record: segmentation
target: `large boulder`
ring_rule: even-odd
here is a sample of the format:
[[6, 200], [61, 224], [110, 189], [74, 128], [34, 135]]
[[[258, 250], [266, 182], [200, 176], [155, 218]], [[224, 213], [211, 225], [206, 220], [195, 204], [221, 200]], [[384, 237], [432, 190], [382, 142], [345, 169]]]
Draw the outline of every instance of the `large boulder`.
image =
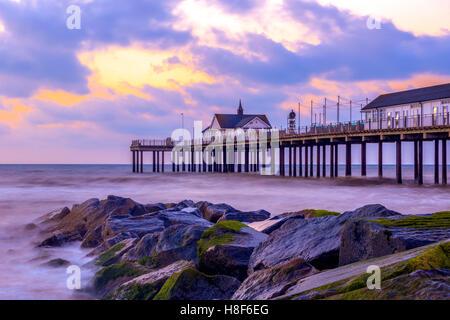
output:
[[228, 221], [226, 220], [245, 222], [249, 223], [263, 221], [269, 218], [271, 214], [268, 212], [264, 210], [258, 210], [256, 211], [245, 212], [239, 211], [228, 212], [223, 215], [218, 221]]
[[280, 266], [268, 269], [257, 271], [253, 273], [247, 278], [245, 280], [234, 294], [232, 299], [237, 300], [264, 300], [273, 299], [286, 293], [289, 288], [299, 280], [303, 278], [318, 272], [313, 266], [307, 263], [301, 258], [291, 260], [287, 263]]
[[275, 267], [283, 264], [294, 258], [302, 258], [320, 270], [334, 268], [339, 265], [339, 252], [341, 240], [341, 236], [344, 225], [348, 220], [358, 219], [368, 217], [384, 217], [398, 215], [398, 214], [387, 209], [380, 205], [368, 205], [354, 211], [350, 211], [338, 216], [328, 215], [312, 219], [303, 219], [296, 217], [289, 218], [277, 229], [271, 232], [268, 238], [259, 244], [252, 253], [249, 264], [249, 272]]
[[178, 273], [187, 268], [195, 268], [195, 263], [181, 260], [174, 263], [163, 268], [151, 271], [126, 282], [113, 290], [105, 296], [106, 299], [125, 300], [151, 300], [158, 292], [169, 277], [174, 274]]
[[106, 294], [120, 285], [126, 282], [143, 274], [149, 273], [150, 269], [143, 266], [139, 264], [130, 262], [121, 262], [123, 263], [118, 263], [107, 266], [96, 272], [96, 273], [93, 279], [93, 287], [94, 291], [98, 296], [102, 297]]
[[204, 232], [198, 244], [198, 261], [199, 269], [203, 272], [216, 275], [219, 274], [230, 275], [241, 280], [246, 279], [249, 260], [254, 249], [258, 244], [266, 239], [267, 235], [250, 228], [238, 221], [220, 221], [212, 227]]
[[450, 213], [438, 213], [433, 215], [417, 216], [395, 216], [388, 219], [366, 220], [352, 220], [347, 222], [343, 230], [341, 240], [339, 258], [339, 265], [346, 265], [357, 261], [369, 259], [391, 254], [422, 246], [445, 239], [450, 238]]
[[100, 254], [94, 261], [95, 264], [99, 266], [107, 266], [119, 262], [122, 256], [134, 246], [136, 242], [136, 238], [129, 238], [131, 239], [126, 239], [118, 243], [112, 247], [105, 251]]
[[218, 204], [213, 204], [205, 201], [201, 201], [201, 202], [196, 203], [196, 207], [202, 212], [203, 218], [211, 222], [215, 223], [225, 214], [229, 212], [233, 212], [238, 211], [229, 205], [224, 203]]
[[74, 205], [70, 211], [64, 210], [55, 223], [51, 223], [56, 221], [46, 221], [52, 224], [45, 231], [51, 235], [44, 241], [48, 245], [59, 246], [66, 242], [82, 240], [88, 234], [90, 239], [85, 245], [86, 247], [89, 243], [96, 247], [101, 240], [98, 232], [96, 232], [97, 228], [103, 224], [109, 217], [118, 216], [137, 216], [144, 215], [146, 211], [144, 206], [128, 198], [123, 198], [115, 196], [108, 196], [106, 200], [91, 199], [86, 201], [79, 205]]
[[152, 262], [156, 266], [160, 267], [168, 265], [178, 260], [185, 260], [197, 262], [197, 243], [200, 239], [203, 233], [207, 228], [206, 226], [192, 225], [183, 225], [182, 224], [170, 226], [161, 233], [155, 246], [151, 252]]
[[236, 291], [240, 284], [238, 280], [232, 277], [224, 275], [217, 275], [215, 276], [207, 275], [193, 268], [187, 268], [182, 271], [173, 275], [169, 278], [167, 280], [154, 298], [154, 300], [223, 300], [230, 299], [234, 292]]

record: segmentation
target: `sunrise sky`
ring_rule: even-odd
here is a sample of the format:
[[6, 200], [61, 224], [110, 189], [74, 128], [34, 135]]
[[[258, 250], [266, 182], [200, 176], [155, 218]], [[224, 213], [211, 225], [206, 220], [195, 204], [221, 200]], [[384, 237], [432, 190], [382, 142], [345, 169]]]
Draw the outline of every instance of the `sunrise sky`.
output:
[[[450, 0], [302, 0], [184, 0], [180, 1], [112, 0], [0, 0], [0, 163], [129, 163], [127, 148], [133, 138], [166, 138], [175, 129], [181, 126], [181, 113], [185, 114], [185, 127], [191, 127], [194, 120], [203, 120], [207, 126], [214, 112], [235, 112], [240, 98], [247, 113], [266, 113], [275, 127], [285, 126], [287, 113], [300, 102], [305, 106], [302, 110], [302, 125], [309, 124], [309, 103], [312, 98], [319, 113], [325, 97], [329, 99], [328, 121], [336, 118], [333, 107], [339, 94], [345, 100], [361, 101], [386, 92], [450, 82]], [[81, 30], [66, 28], [67, 6], [75, 4], [81, 8]], [[368, 16], [381, 19], [381, 29], [370, 29], [367, 25]], [[343, 106], [342, 116], [348, 121], [349, 113], [348, 106]], [[360, 118], [356, 107], [352, 117]]]

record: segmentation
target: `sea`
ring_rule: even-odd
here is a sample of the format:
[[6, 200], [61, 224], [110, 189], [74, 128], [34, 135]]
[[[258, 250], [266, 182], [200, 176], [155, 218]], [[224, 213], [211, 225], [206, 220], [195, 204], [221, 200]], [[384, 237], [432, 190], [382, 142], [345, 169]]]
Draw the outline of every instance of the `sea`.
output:
[[[395, 184], [395, 166], [384, 165], [384, 179], [377, 179], [377, 166], [369, 165], [367, 178], [357, 177], [361, 167], [356, 165], [351, 168], [356, 177], [343, 177], [345, 166], [339, 166], [339, 179], [267, 176], [254, 173], [241, 174], [199, 173], [172, 173], [170, 164], [165, 166], [166, 173], [153, 173], [151, 165], [145, 165], [143, 174], [132, 173], [130, 165], [0, 165], [0, 299], [92, 299], [91, 295], [83, 290], [69, 289], [67, 285], [68, 274], [66, 268], [48, 267], [45, 262], [57, 258], [67, 259], [72, 265], [81, 267], [81, 288], [87, 288], [95, 270], [83, 268], [92, 258], [88, 257], [89, 250], [81, 249], [78, 242], [62, 248], [38, 248], [40, 236], [38, 231], [30, 227], [30, 223], [36, 223], [40, 217], [52, 211], [93, 198], [103, 199], [110, 195], [129, 197], [141, 203], [176, 202], [188, 199], [195, 201], [205, 200], [215, 203], [227, 203], [240, 210], [252, 210], [265, 209], [273, 215], [312, 208], [344, 212], [369, 204], [379, 203], [403, 214], [426, 214], [450, 209], [450, 186], [434, 185], [434, 166], [424, 166], [424, 186], [418, 186], [413, 183], [413, 166], [403, 166], [404, 185]], [[450, 178], [450, 166], [447, 171]]]

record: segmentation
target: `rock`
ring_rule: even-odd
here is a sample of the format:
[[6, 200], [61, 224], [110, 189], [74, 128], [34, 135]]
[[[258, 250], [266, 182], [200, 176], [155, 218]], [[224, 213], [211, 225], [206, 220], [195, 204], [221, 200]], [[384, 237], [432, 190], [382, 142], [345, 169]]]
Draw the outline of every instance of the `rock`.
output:
[[66, 207], [64, 207], [61, 211], [52, 217], [52, 220], [55, 221], [59, 221], [65, 217], [70, 213], [70, 209]]
[[199, 270], [208, 274], [218, 275], [217, 274], [229, 275], [241, 280], [246, 279], [249, 260], [254, 248], [261, 242], [267, 238], [267, 235], [248, 227], [240, 222], [234, 221], [220, 221], [212, 227], [204, 232], [198, 244], [199, 263]]
[[185, 208], [191, 207], [195, 207], [195, 203], [191, 200], [184, 200], [182, 201], [177, 204], [176, 204], [175, 208], [179, 210]]
[[161, 232], [165, 229], [166, 225], [165, 221], [155, 214], [158, 213], [154, 213], [136, 217], [127, 215], [123, 216], [112, 216], [107, 219], [103, 227], [102, 234], [102, 239], [105, 240], [121, 234], [123, 235], [128, 234], [132, 237], [140, 238], [146, 234], [153, 233]]
[[339, 265], [339, 251], [340, 247], [342, 230], [346, 221], [354, 219], [359, 219], [363, 217], [374, 217], [379, 216], [383, 217], [397, 215], [399, 214], [389, 210], [380, 205], [368, 205], [351, 212], [347, 212], [339, 216], [327, 215], [318, 218], [310, 219], [289, 218], [277, 229], [271, 232], [268, 238], [257, 246], [252, 254], [249, 264], [249, 273], [256, 271], [281, 265], [294, 258], [302, 258], [307, 262], [311, 264], [319, 270], [334, 268]]
[[237, 211], [225, 213], [217, 222], [231, 220], [233, 221], [248, 222], [250, 223], [253, 222], [263, 221], [269, 218], [270, 217], [270, 213], [264, 210], [257, 210], [259, 211], [245, 212]]
[[154, 300], [222, 300], [229, 299], [240, 285], [240, 282], [236, 279], [232, 277], [223, 275], [213, 276], [209, 276], [193, 268], [187, 268], [180, 272], [172, 275], [168, 279], [154, 298]]
[[103, 241], [102, 233], [103, 229], [103, 225], [99, 225], [96, 229], [89, 231], [85, 236], [81, 244], [82, 249], [83, 248], [94, 248], [100, 245]]
[[[396, 216], [390, 219], [373, 220], [369, 221], [361, 220], [351, 220], [346, 223], [343, 230], [341, 240], [339, 258], [339, 265], [344, 265], [358, 261], [370, 259], [403, 251], [422, 246], [445, 239], [450, 238], [450, 229], [438, 228], [427, 229], [433, 222], [441, 220], [438, 213], [437, 215], [421, 216]], [[445, 227], [448, 224], [442, 216], [442, 223]], [[371, 221], [378, 221], [387, 225], [379, 224]], [[412, 224], [408, 227], [397, 227], [403, 225], [407, 225]], [[413, 228], [415, 224], [418, 228]]]
[[184, 260], [197, 262], [197, 243], [200, 239], [203, 233], [209, 227], [196, 225], [184, 225], [178, 224], [169, 227], [160, 234], [158, 241], [152, 252], [152, 262], [159, 267], [166, 266], [178, 260]]
[[39, 244], [39, 247], [59, 247], [65, 244], [66, 243], [76, 241], [81, 241], [82, 239], [81, 235], [80, 234], [75, 232], [75, 233], [56, 234], [52, 235], [44, 240]]
[[140, 276], [124, 283], [110, 293], [106, 295], [105, 299], [128, 300], [151, 300], [161, 288], [167, 279], [173, 274], [178, 273], [187, 268], [195, 268], [195, 263], [181, 260], [176, 262], [161, 269], [155, 270]]
[[156, 212], [167, 209], [167, 206], [165, 204], [161, 203], [157, 203], [155, 204], [148, 204], [144, 206], [145, 208], [146, 213], [151, 213]]
[[[87, 246], [88, 242], [95, 246], [100, 240], [96, 235], [96, 230], [99, 226], [103, 225], [108, 218], [122, 216], [139, 216], [145, 214], [145, 207], [142, 205], [130, 199], [113, 196], [108, 196], [106, 200], [91, 199], [86, 201], [79, 205], [74, 205], [69, 213], [65, 212], [62, 218], [56, 223], [54, 223], [45, 231], [52, 234], [49, 238], [57, 235], [57, 241], [47, 241], [47, 244], [54, 243], [54, 245], [60, 245], [64, 242], [82, 240], [88, 234], [90, 239], [83, 245]], [[48, 222], [55, 222], [53, 221], [45, 221]]]
[[245, 280], [234, 294], [232, 298], [234, 300], [264, 300], [273, 299], [284, 294], [294, 283], [303, 278], [318, 272], [313, 266], [307, 263], [302, 258], [298, 258], [292, 260], [285, 264], [277, 267], [254, 272], [247, 278]]
[[57, 258], [49, 261], [44, 264], [46, 266], [56, 268], [60, 267], [64, 267], [70, 265], [70, 262], [64, 259], [58, 258]]
[[107, 266], [118, 262], [125, 253], [133, 247], [137, 240], [134, 238], [132, 239], [127, 239], [122, 241], [106, 251], [99, 255], [95, 260], [95, 264], [99, 266]]
[[207, 202], [200, 202], [196, 204], [197, 207], [202, 213], [203, 218], [213, 223], [215, 223], [225, 214], [229, 212], [233, 212], [238, 211], [229, 205], [224, 203], [218, 204], [214, 204]]
[[133, 261], [138, 260], [144, 258], [151, 257], [154, 253], [154, 248], [155, 248], [159, 238], [159, 233], [151, 233], [143, 236], [137, 243], [137, 244], [126, 253], [123, 258], [124, 260]]
[[[317, 299], [338, 299], [353, 300], [357, 299], [372, 300], [377, 299], [381, 300], [392, 299], [416, 299], [422, 297], [426, 298], [426, 294], [431, 294], [434, 290], [436, 299], [443, 296], [441, 289], [435, 290], [441, 284], [429, 282], [426, 283], [419, 279], [408, 278], [417, 272], [425, 279], [428, 272], [434, 277], [436, 270], [450, 270], [450, 243], [448, 239], [437, 244], [433, 244], [365, 261], [358, 262], [315, 274], [301, 280], [289, 288], [285, 295], [278, 298], [283, 300], [290, 299], [306, 300]], [[381, 268], [381, 290], [368, 290], [367, 285], [367, 279], [373, 274], [367, 273], [367, 268], [373, 264]], [[428, 270], [424, 272], [418, 270]]]
[[349, 218], [354, 219], [358, 219], [374, 217], [384, 217], [401, 216], [401, 214], [397, 212], [390, 210], [379, 204], [369, 204], [371, 205], [366, 205], [357, 209], [353, 211], [344, 212], [341, 216], [341, 218], [346, 220]]
[[149, 269], [139, 264], [130, 262], [119, 263], [110, 265], [98, 271], [95, 275], [93, 279], [93, 285], [95, 293], [101, 297], [114, 289], [120, 285], [128, 281], [141, 275], [149, 272]]
[[269, 225], [264, 228], [261, 232], [265, 233], [266, 234], [270, 234], [281, 227], [284, 223], [291, 219], [304, 219], [304, 216], [302, 215], [292, 215], [294, 216], [289, 216], [282, 218], [272, 220], [273, 222], [274, 223], [269, 223]]

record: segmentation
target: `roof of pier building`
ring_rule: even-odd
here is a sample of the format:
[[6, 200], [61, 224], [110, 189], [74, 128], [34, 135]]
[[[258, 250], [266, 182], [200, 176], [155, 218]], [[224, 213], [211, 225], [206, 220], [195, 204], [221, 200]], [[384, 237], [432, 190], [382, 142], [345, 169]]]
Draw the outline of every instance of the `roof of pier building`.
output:
[[262, 114], [244, 114], [244, 112], [241, 101], [239, 101], [239, 106], [236, 114], [215, 114], [212, 120], [210, 126], [206, 129], [236, 129], [240, 128], [245, 129], [270, 129], [271, 125], [266, 115]]
[[380, 95], [374, 100], [363, 108], [362, 107], [362, 111], [369, 109], [401, 105], [422, 102], [450, 98], [450, 83], [444, 84], [433, 86], [404, 91]]

